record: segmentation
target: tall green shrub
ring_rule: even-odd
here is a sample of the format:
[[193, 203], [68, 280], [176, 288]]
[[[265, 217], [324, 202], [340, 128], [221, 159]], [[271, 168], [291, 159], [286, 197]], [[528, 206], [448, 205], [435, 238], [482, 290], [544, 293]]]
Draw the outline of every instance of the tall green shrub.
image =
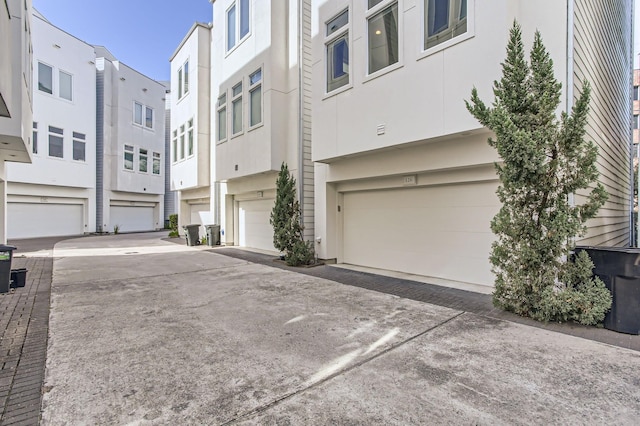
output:
[[314, 258], [313, 245], [309, 242], [304, 240], [303, 233], [304, 227], [301, 222], [301, 215], [300, 206], [296, 196], [296, 182], [294, 177], [290, 175], [286, 164], [282, 163], [281, 168], [276, 183], [276, 200], [270, 216], [270, 222], [274, 230], [274, 235], [273, 240], [275, 248], [283, 252], [285, 260], [289, 265], [294, 266], [311, 263]]
[[169, 216], [169, 228], [170, 230], [169, 237], [177, 237], [179, 236], [178, 227], [178, 214], [172, 214], [170, 215]]
[[[495, 139], [489, 138], [489, 144], [496, 149], [501, 159], [496, 168], [501, 184], [496, 192], [502, 206], [490, 225], [497, 238], [492, 248], [490, 259], [496, 278], [493, 300], [496, 306], [540, 320], [577, 321], [586, 324], [594, 324], [601, 321], [611, 305], [611, 295], [600, 280], [592, 278], [593, 263], [584, 251], [570, 261], [575, 237], [585, 235], [587, 220], [594, 217], [607, 198], [604, 188], [597, 182], [598, 172], [596, 167], [597, 149], [595, 143], [584, 140], [591, 86], [586, 81], [570, 113], [556, 114], [561, 95], [561, 84], [554, 78], [552, 61], [542, 42], [540, 33], [536, 32], [528, 64], [525, 57], [519, 25], [514, 22], [507, 48], [507, 56], [502, 65], [503, 77], [494, 83], [495, 99], [491, 107], [484, 104], [474, 87], [467, 109], [478, 121], [495, 133]], [[578, 205], [571, 202], [569, 194], [585, 193], [585, 204]]]

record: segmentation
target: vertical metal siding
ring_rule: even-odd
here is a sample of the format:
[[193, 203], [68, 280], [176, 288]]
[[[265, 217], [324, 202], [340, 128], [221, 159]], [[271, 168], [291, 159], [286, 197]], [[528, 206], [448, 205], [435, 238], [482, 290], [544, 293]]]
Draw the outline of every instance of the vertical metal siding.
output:
[[[614, 246], [626, 246], [630, 244], [630, 201], [632, 186], [629, 166], [631, 133], [630, 120], [630, 81], [632, 38], [632, 4], [626, 0], [574, 0], [573, 75], [574, 96], [580, 95], [583, 80], [590, 81], [592, 92], [586, 138], [595, 142], [599, 147], [598, 166], [600, 173], [600, 181], [606, 188], [609, 198], [596, 217], [588, 223], [588, 233], [578, 244]], [[576, 199], [578, 203], [584, 202], [584, 194], [577, 194]]]
[[103, 232], [103, 209], [104, 167], [104, 78], [104, 70], [96, 70], [96, 156], [96, 228], [97, 232]]
[[165, 97], [166, 106], [165, 111], [165, 146], [164, 169], [165, 182], [164, 201], [164, 220], [168, 221], [170, 215], [176, 213], [176, 205], [175, 200], [176, 196], [175, 192], [171, 190], [171, 176], [170, 143], [171, 121], [171, 111], [170, 104], [171, 94], [170, 90], [166, 90]]

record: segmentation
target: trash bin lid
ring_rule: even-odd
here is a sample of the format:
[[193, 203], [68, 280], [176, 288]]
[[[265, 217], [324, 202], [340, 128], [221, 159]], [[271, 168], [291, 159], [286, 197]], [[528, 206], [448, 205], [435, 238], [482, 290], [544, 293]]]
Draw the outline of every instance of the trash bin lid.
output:
[[9, 245], [0, 244], [0, 251], [12, 251], [17, 249], [17, 247]]

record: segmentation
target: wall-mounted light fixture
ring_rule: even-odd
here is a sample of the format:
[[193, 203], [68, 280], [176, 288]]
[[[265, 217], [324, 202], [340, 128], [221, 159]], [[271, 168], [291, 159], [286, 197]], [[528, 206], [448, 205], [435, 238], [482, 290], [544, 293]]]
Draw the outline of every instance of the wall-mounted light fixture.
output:
[[120, 77], [121, 82], [122, 81], [123, 81], [127, 80], [123, 77]]
[[61, 46], [57, 44], [53, 44], [53, 47], [59, 49], [61, 48]]

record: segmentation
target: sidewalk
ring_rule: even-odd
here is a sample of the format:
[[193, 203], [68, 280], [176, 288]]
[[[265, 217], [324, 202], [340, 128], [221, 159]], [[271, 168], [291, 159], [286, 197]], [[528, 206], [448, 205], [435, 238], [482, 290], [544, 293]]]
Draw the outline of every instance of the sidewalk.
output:
[[0, 425], [39, 425], [43, 381], [45, 369], [53, 259], [51, 255], [53, 246], [65, 238], [44, 238], [40, 239], [10, 241], [9, 244], [18, 247], [13, 255], [12, 268], [28, 268], [25, 287], [13, 289], [8, 293], [0, 295], [0, 382]]

